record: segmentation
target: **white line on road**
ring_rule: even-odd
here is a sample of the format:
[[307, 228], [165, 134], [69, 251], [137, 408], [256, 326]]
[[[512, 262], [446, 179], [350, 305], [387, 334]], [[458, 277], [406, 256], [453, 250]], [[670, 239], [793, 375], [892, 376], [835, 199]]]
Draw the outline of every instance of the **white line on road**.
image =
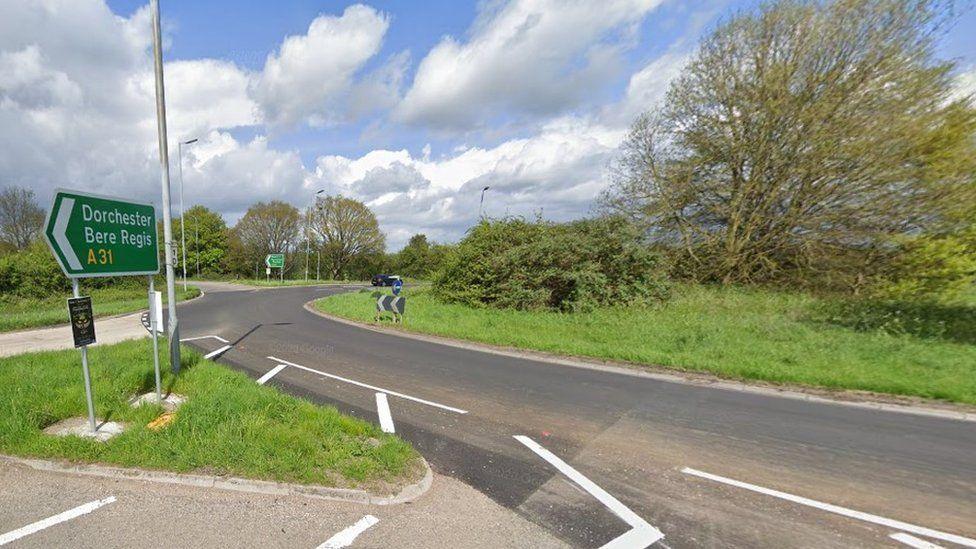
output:
[[105, 505], [115, 502], [116, 498], [112, 496], [104, 499], [90, 502], [53, 516], [31, 524], [7, 533], [0, 536], [0, 546], [7, 544], [55, 525], [78, 517], [92, 512]]
[[684, 473], [749, 490], [796, 503], [816, 508], [851, 518], [880, 525], [897, 530], [908, 532], [965, 546], [976, 548], [976, 540], [923, 527], [854, 510], [847, 508], [802, 497], [716, 475], [686, 467], [681, 471]]
[[394, 433], [395, 429], [386, 394], [381, 392], [377, 392], [376, 397], [377, 407], [381, 429], [383, 432], [390, 433]]
[[222, 347], [205, 355], [204, 358], [206, 359], [210, 359], [218, 357], [231, 348], [231, 345], [226, 345]]
[[915, 537], [905, 533], [895, 533], [888, 536], [891, 538], [916, 549], [944, 549], [943, 547], [926, 541]]
[[468, 414], [466, 410], [461, 409], [404, 394], [339, 376], [280, 359], [273, 356], [266, 357], [271, 360], [313, 373], [376, 391], [381, 392], [423, 404], [439, 408], [461, 414]]
[[371, 515], [367, 515], [351, 526], [334, 535], [328, 540], [316, 548], [319, 549], [337, 549], [347, 547], [352, 544], [359, 535], [364, 531], [377, 523], [380, 520]]
[[602, 547], [605, 549], [644, 548], [664, 538], [664, 534], [648, 523], [614, 497], [552, 453], [527, 436], [515, 435], [515, 439], [526, 446], [580, 486], [633, 528]]
[[186, 342], [199, 340], [211, 338], [222, 342], [228, 345], [229, 341], [219, 336], [215, 335], [203, 335], [205, 336], [200, 336], [188, 338], [181, 338], [180, 341], [182, 342]]
[[263, 385], [269, 380], [276, 375], [281, 371], [287, 367], [287, 365], [279, 364], [271, 370], [258, 379], [257, 382], [259, 385]]

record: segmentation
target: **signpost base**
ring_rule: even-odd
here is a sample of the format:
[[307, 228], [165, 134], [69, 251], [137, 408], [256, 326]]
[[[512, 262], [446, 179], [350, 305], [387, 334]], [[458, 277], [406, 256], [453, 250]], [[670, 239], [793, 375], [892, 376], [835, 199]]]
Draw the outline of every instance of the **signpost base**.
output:
[[152, 275], [148, 276], [149, 288], [148, 292], [149, 302], [150, 328], [152, 336], [152, 341], [156, 389], [157, 402], [162, 402], [161, 387], [161, 378], [158, 351], [158, 328], [156, 320], [159, 313], [156, 309], [156, 303], [154, 287], [154, 279]]

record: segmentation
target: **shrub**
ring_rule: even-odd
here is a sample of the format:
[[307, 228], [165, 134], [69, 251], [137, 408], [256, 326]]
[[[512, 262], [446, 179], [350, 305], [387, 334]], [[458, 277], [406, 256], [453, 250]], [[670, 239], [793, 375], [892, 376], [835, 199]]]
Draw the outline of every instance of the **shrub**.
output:
[[596, 306], [641, 303], [664, 299], [667, 295], [668, 287], [661, 257], [643, 244], [640, 232], [622, 218], [607, 217], [561, 224], [540, 221], [532, 222], [517, 218], [482, 222], [471, 230], [446, 259], [444, 267], [434, 276], [434, 295], [444, 300], [471, 305], [521, 309], [550, 309], [569, 312], [591, 309]]
[[[0, 294], [32, 299], [42, 299], [61, 294], [68, 294], [71, 290], [71, 283], [56, 262], [48, 246], [42, 241], [38, 240], [23, 250], [0, 257]], [[100, 277], [85, 279], [82, 283], [83, 288], [95, 288], [116, 287], [145, 284], [143, 277]]]
[[952, 302], [973, 289], [976, 279], [976, 223], [965, 230], [951, 234], [928, 236], [919, 236], [903, 242], [889, 269], [877, 280], [875, 294], [881, 298], [901, 301], [926, 300], [942, 302]]

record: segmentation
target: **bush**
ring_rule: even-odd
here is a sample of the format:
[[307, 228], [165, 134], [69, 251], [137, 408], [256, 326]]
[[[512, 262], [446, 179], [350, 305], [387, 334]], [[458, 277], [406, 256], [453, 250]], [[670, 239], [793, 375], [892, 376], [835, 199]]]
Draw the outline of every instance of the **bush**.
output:
[[[56, 262], [48, 246], [43, 241], [37, 240], [26, 249], [0, 257], [0, 295], [31, 299], [43, 299], [54, 295], [71, 293], [71, 283]], [[99, 277], [86, 279], [81, 282], [83, 288], [95, 288], [116, 287], [145, 284], [143, 277]]]
[[474, 306], [489, 306], [527, 310], [550, 309], [569, 312], [588, 310], [596, 306], [642, 303], [667, 298], [668, 287], [661, 257], [644, 245], [638, 230], [621, 218], [606, 217], [563, 224], [515, 219], [484, 221], [472, 229], [445, 260], [445, 266], [435, 275], [433, 290], [436, 296], [446, 301], [463, 303]]
[[950, 303], [971, 291], [976, 283], [976, 223], [965, 230], [952, 234], [915, 237], [902, 243], [901, 249], [892, 262], [890, 267], [876, 282], [875, 294], [884, 299], [906, 301], [926, 300]]

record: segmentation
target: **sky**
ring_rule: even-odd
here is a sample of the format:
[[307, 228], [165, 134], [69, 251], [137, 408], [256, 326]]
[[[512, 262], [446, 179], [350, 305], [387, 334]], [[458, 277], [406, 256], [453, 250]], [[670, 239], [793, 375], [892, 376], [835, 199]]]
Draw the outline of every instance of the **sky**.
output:
[[[484, 213], [490, 216], [518, 215], [562, 221], [592, 215], [599, 195], [611, 183], [608, 167], [635, 116], [657, 104], [704, 34], [731, 14], [756, 7], [753, 0], [484, 0], [472, 3], [453, 0], [350, 2], [293, 0], [180, 2], [161, 0], [166, 90], [174, 210], [178, 216], [181, 170], [186, 208], [199, 203], [217, 211], [232, 225], [256, 201], [282, 200], [304, 209], [318, 190], [360, 199], [375, 212], [392, 252], [418, 232], [438, 242], [456, 242], [478, 218], [481, 189], [486, 186]], [[148, 4], [130, 0], [0, 0], [0, 187], [15, 185], [33, 190], [45, 206], [59, 187], [161, 203]], [[939, 55], [957, 61], [959, 90], [976, 92], [976, 13], [968, 8], [940, 45]], [[179, 141], [199, 140], [183, 147], [181, 164]]]

